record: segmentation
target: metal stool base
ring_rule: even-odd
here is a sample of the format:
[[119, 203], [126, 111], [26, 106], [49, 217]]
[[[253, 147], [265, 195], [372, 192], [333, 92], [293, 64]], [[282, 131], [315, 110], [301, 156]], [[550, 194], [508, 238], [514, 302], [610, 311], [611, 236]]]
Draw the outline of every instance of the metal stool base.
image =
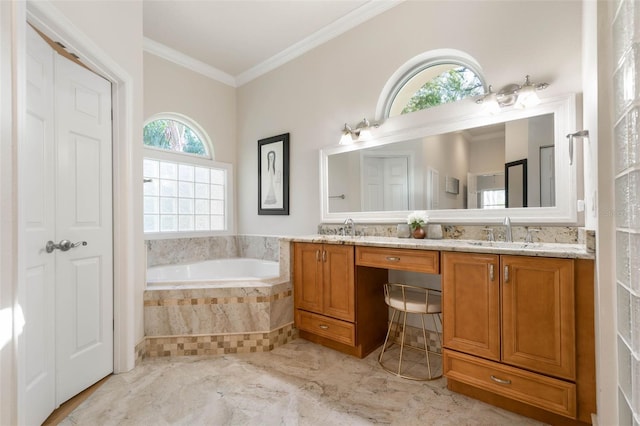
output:
[[[399, 377], [411, 380], [422, 381], [434, 380], [442, 377], [442, 373], [433, 375], [430, 354], [436, 355], [441, 357], [441, 353], [435, 352], [428, 349], [428, 341], [426, 337], [427, 332], [425, 325], [424, 316], [429, 314], [432, 318], [436, 332], [441, 343], [441, 340], [435, 318], [437, 317], [440, 323], [440, 327], [442, 327], [441, 313], [425, 314], [414, 313], [421, 316], [423, 337], [425, 344], [425, 348], [419, 348], [405, 343], [405, 337], [407, 328], [406, 323], [407, 312], [398, 310], [390, 306], [392, 314], [385, 340], [378, 358], [379, 365], [386, 371]], [[423, 377], [409, 374], [403, 374], [402, 370], [404, 353], [405, 349], [416, 350], [425, 353], [427, 374]], [[403, 313], [402, 330], [400, 337], [400, 353], [398, 361], [397, 368], [391, 368], [383, 363], [383, 356], [387, 350], [397, 343], [389, 339], [395, 323], [395, 331], [394, 335], [398, 335], [398, 327], [400, 327], [400, 321], [395, 321], [397, 315], [399, 319], [401, 313]], [[389, 365], [389, 360], [385, 362]]]

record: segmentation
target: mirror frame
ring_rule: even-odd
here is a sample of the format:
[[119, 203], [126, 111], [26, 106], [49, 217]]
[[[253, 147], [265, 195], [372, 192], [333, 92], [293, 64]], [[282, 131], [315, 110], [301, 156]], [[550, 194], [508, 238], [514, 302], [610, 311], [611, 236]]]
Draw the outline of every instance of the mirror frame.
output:
[[546, 224], [581, 226], [584, 214], [579, 214], [577, 206], [582, 188], [582, 178], [577, 171], [582, 171], [581, 150], [579, 146], [574, 147], [574, 161], [570, 165], [569, 143], [566, 135], [578, 129], [577, 115], [577, 97], [574, 93], [568, 95], [542, 100], [538, 106], [526, 109], [505, 108], [497, 115], [487, 115], [481, 106], [471, 101], [462, 101], [387, 119], [378, 129], [373, 129], [371, 139], [349, 145], [335, 145], [320, 150], [320, 188], [321, 222], [326, 223], [338, 223], [350, 218], [359, 223], [405, 223], [409, 211], [333, 212], [329, 212], [328, 175], [328, 159], [331, 155], [385, 145], [392, 143], [415, 139], [477, 127], [552, 113], [554, 114], [554, 135], [556, 182], [556, 206], [500, 209], [455, 209], [427, 210], [430, 222], [444, 224], [484, 224], [500, 222], [508, 215], [513, 222], [527, 225]]

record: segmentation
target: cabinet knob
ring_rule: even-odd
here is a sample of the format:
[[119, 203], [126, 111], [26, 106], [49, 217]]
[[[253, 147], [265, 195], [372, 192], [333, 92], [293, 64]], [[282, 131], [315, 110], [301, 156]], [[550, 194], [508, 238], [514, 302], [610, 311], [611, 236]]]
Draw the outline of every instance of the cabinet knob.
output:
[[320, 328], [324, 330], [330, 329], [329, 328], [329, 326], [328, 325], [320, 324], [319, 327]]
[[494, 266], [495, 265], [491, 264], [489, 266], [489, 275], [490, 281], [494, 281], [495, 278], [494, 273]]
[[400, 261], [400, 257], [387, 256], [386, 259], [387, 261], [392, 262], [398, 262]]
[[504, 281], [505, 283], [509, 282], [509, 269], [508, 265], [505, 265], [504, 268]]

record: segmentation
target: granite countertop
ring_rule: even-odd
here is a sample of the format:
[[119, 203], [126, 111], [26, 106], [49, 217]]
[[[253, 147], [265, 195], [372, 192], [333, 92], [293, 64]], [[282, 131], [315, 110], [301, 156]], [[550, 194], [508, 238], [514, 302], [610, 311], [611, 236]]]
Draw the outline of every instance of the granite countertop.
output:
[[474, 240], [448, 239], [421, 239], [369, 236], [358, 236], [354, 237], [334, 235], [316, 235], [285, 237], [284, 239], [294, 242], [323, 243], [393, 248], [429, 250], [482, 253], [522, 255], [544, 257], [583, 259], [595, 259], [595, 253], [588, 252], [585, 245], [579, 244], [508, 242], [498, 241], [494, 242]]

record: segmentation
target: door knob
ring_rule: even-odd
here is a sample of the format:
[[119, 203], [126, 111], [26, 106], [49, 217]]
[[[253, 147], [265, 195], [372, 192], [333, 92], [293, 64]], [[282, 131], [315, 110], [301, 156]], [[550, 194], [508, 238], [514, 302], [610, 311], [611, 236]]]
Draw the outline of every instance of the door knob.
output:
[[56, 249], [60, 250], [64, 252], [76, 247], [80, 246], [80, 245], [84, 246], [88, 245], [86, 241], [81, 241], [73, 243], [69, 240], [64, 239], [57, 244], [50, 240], [46, 244], [45, 249], [47, 253], [51, 253]]

